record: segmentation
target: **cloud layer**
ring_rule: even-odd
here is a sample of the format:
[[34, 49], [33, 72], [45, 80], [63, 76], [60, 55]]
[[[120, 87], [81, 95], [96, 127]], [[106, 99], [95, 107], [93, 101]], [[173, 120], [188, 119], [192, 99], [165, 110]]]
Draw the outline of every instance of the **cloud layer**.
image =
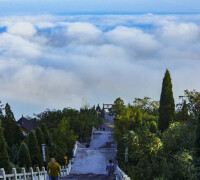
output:
[[112, 103], [114, 99], [120, 96], [127, 102], [132, 102], [135, 97], [140, 97], [149, 96], [158, 101], [160, 95], [162, 79], [166, 68], [171, 71], [174, 87], [174, 93], [176, 98], [183, 93], [183, 89], [195, 89], [200, 90], [200, 84], [198, 84], [200, 57], [200, 27], [199, 25], [200, 15], [158, 15], [149, 14], [145, 15], [128, 15], [58, 16], [42, 15], [44, 16], [32, 16], [0, 17], [0, 82], [1, 86], [0, 91], [1, 96], [4, 100], [14, 102], [13, 105], [23, 104], [21, 109], [16, 109], [17, 113], [23, 113], [23, 106], [29, 112], [34, 112], [34, 106], [55, 108], [70, 107], [80, 108], [82, 99], [83, 98], [87, 99], [91, 104], [103, 103]]

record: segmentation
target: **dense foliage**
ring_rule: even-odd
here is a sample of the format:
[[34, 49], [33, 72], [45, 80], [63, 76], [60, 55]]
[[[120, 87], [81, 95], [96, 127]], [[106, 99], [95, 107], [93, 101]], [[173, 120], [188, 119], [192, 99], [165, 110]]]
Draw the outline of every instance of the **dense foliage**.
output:
[[0, 123], [0, 167], [4, 168], [6, 171], [10, 170], [9, 158], [7, 150], [6, 142], [3, 136], [3, 128], [1, 126], [1, 121]]
[[[180, 96], [180, 103], [177, 104], [175, 109], [170, 72], [167, 69], [163, 81], [160, 101], [152, 101], [149, 97], [137, 98], [131, 103], [125, 105], [124, 101], [120, 98], [116, 99], [109, 113], [115, 116], [115, 122], [114, 135], [118, 143], [118, 148], [117, 157], [120, 167], [134, 180], [195, 180], [200, 179], [200, 108], [200, 92], [185, 90], [183, 96]], [[22, 133], [21, 128], [17, 125], [10, 106], [7, 103], [5, 107], [0, 106], [0, 117], [2, 128], [0, 125], [0, 165], [8, 171], [13, 167], [24, 167], [28, 168], [30, 164], [34, 167], [43, 165], [42, 158], [41, 144], [46, 143], [46, 158], [48, 162], [51, 157], [55, 157], [60, 164], [65, 164], [64, 156], [72, 157], [72, 152], [73, 146], [76, 140], [83, 141], [87, 141], [91, 135], [92, 127], [98, 128], [102, 123], [102, 117], [105, 113], [99, 106], [90, 108], [86, 106], [79, 111], [71, 108], [65, 108], [62, 110], [47, 110], [36, 115], [38, 126], [37, 131], [31, 131], [26, 137]], [[25, 162], [25, 157], [30, 160], [31, 161]], [[125, 149], [128, 154], [125, 159]]]
[[17, 156], [18, 164], [19, 167], [23, 167], [27, 170], [29, 170], [29, 167], [30, 169], [32, 162], [31, 164], [31, 160], [29, 152], [27, 145], [23, 142], [24, 143], [21, 143]]
[[7, 103], [6, 106], [0, 105], [0, 122], [2, 123], [2, 127], [0, 127], [0, 168], [4, 167], [7, 172], [10, 172], [12, 167], [24, 167], [28, 170], [31, 165], [33, 168], [43, 166], [43, 158], [42, 153], [41, 144], [46, 144], [45, 148], [46, 154], [46, 158], [47, 162], [50, 161], [50, 157], [55, 157], [60, 164], [63, 165], [66, 163], [64, 157], [72, 158], [72, 151], [74, 144], [76, 140], [82, 141], [86, 141], [90, 138], [93, 126], [97, 128], [101, 125], [103, 121], [102, 119], [103, 111], [98, 104], [97, 108], [94, 106], [90, 108], [86, 107], [80, 109], [80, 111], [73, 109], [69, 108], [65, 108], [62, 110], [47, 110], [36, 115], [37, 121], [38, 126], [36, 130], [31, 131], [28, 135], [24, 135], [20, 126], [16, 122], [14, 115], [9, 105]]
[[[185, 90], [184, 96], [180, 96], [181, 102], [177, 106], [176, 111], [174, 108], [174, 104], [171, 80], [169, 72], [167, 69], [163, 82], [163, 86], [161, 95], [160, 104], [147, 97], [143, 99], [137, 98], [133, 101], [133, 104], [124, 105], [123, 101], [120, 97], [115, 101], [111, 112], [116, 115], [115, 120], [115, 126], [114, 133], [115, 137], [118, 142], [118, 154], [117, 156], [120, 167], [130, 176], [132, 180], [196, 180], [200, 178], [200, 150], [199, 152], [200, 144], [199, 142], [200, 138], [200, 115], [198, 119], [199, 110], [200, 94], [194, 90], [192, 91]], [[125, 149], [128, 148], [128, 161], [125, 162]], [[119, 98], [122, 106], [119, 106]]]

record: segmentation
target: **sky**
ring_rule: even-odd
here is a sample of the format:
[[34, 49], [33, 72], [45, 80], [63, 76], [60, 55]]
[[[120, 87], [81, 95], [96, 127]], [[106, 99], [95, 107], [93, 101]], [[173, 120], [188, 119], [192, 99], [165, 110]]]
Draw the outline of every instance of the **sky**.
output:
[[132, 103], [135, 98], [149, 97], [153, 100], [159, 100], [161, 91], [162, 80], [167, 67], [170, 71], [173, 85], [174, 97], [178, 103], [178, 96], [183, 94], [185, 89], [200, 91], [200, 86], [198, 82], [200, 74], [200, 16], [199, 12], [200, 2], [196, 1], [178, 0], [147, 1], [143, 0], [138, 1], [118, 0], [103, 1], [75, 0], [42, 1], [34, 0], [27, 1], [21, 0], [12, 1], [8, 0], [4, 1], [0, 0], [0, 85], [0, 98], [3, 104], [8, 102], [15, 114], [16, 119], [28, 115], [33, 117], [33, 113], [39, 113], [48, 108], [53, 109], [60, 109], [65, 107], [80, 108], [83, 104], [83, 100], [88, 102], [91, 106], [95, 104], [111, 103], [120, 96], [127, 103]]

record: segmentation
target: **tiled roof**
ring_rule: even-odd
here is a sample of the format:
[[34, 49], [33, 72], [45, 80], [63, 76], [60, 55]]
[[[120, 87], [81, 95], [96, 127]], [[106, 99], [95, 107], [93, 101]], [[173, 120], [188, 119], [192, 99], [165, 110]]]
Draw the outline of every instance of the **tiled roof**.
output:
[[37, 127], [37, 123], [36, 119], [32, 119], [28, 120], [28, 119], [22, 116], [17, 122], [17, 124], [18, 124], [23, 128], [30, 130], [35, 130]]

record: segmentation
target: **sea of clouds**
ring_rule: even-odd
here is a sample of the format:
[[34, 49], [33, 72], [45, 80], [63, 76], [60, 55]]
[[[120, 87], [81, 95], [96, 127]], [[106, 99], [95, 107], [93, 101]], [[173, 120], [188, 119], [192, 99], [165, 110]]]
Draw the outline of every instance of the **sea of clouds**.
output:
[[3, 100], [7, 102], [13, 102], [13, 106], [22, 104], [20, 112], [29, 107], [29, 112], [35, 112], [33, 106], [39, 106], [45, 108], [80, 107], [83, 98], [87, 99], [91, 105], [99, 103], [112, 103], [117, 97], [121, 97], [127, 102], [133, 103], [134, 98], [148, 96], [155, 100], [159, 100], [161, 90], [162, 80], [166, 67], [170, 70], [172, 78], [175, 100], [182, 94], [185, 89], [193, 89], [200, 90], [200, 85], [199, 81], [200, 73], [200, 15], [196, 14], [187, 15], [163, 15], [145, 14], [143, 15], [85, 15], [63, 16], [42, 15], [40, 16], [16, 16], [0, 17], [0, 95]]

